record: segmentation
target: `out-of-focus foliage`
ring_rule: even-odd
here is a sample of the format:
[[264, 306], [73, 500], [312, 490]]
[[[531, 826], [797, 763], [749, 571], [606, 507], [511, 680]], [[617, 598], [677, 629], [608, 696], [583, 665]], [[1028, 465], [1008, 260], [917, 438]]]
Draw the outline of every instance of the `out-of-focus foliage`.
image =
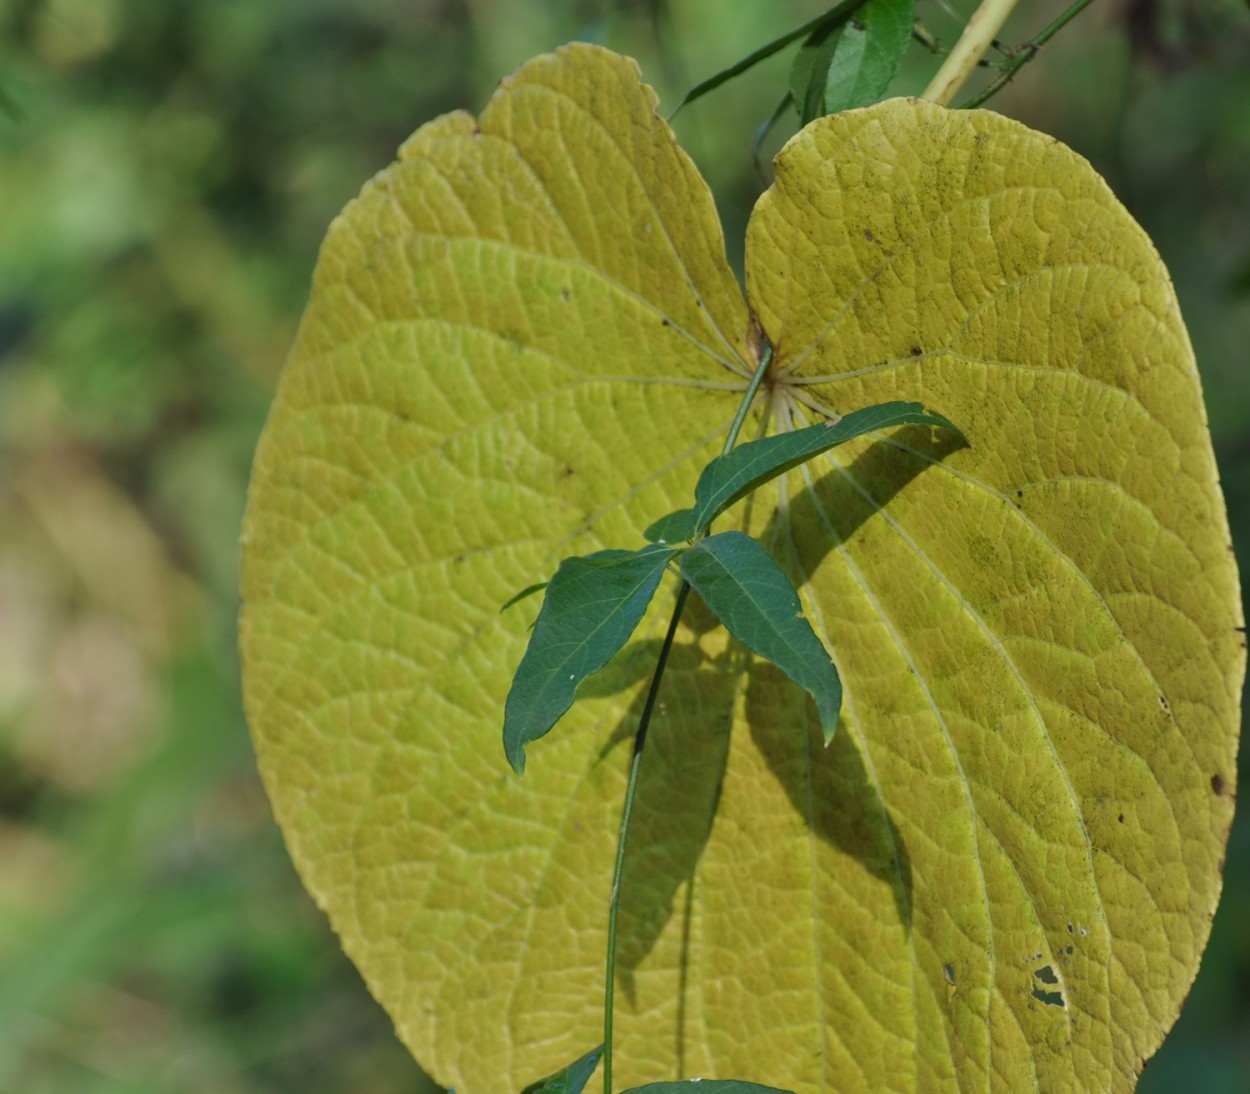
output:
[[[578, 36], [636, 55], [670, 107], [688, 86], [822, 9], [812, 0], [726, 6], [721, 0], [303, 0], [11, 0], [0, 8], [0, 84], [21, 115], [0, 114], [0, 1089], [38, 1091], [422, 1091], [422, 1080], [295, 880], [259, 787], [239, 705], [233, 644], [237, 533], [250, 454], [328, 221], [417, 125], [452, 107], [480, 108], [496, 79], [527, 57]], [[1090, 158], [1154, 238], [1174, 277], [1199, 361], [1243, 572], [1250, 568], [1250, 174], [1250, 19], [1240, 0], [1134, 0], [1093, 5], [990, 105], [1060, 138]], [[1146, 1071], [1142, 1090], [1243, 1091], [1250, 1066], [1250, 825], [1244, 813], [1233, 826], [1225, 894], [1198, 982], [1174, 1034]], [[676, 126], [721, 201], [732, 256], [740, 256], [744, 218], [762, 186], [749, 159], [750, 136], [786, 88], [788, 52], [684, 111]], [[1018, 43], [1064, 5], [1023, 4], [1003, 40]], [[919, 0], [917, 13], [946, 46], [959, 28], [934, 0]], [[919, 92], [935, 62], [914, 48], [894, 88]]]

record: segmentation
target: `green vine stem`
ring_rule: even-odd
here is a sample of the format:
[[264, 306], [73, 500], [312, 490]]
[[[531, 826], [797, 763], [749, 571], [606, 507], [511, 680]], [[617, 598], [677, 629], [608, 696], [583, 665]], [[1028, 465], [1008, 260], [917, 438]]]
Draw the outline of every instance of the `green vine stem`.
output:
[[989, 85], [960, 105], [961, 109], [974, 108], [984, 102], [1009, 82], [1020, 68], [1032, 59], [1051, 38], [1078, 14], [1091, 4], [1094, 0], [1076, 0], [1037, 35], [1028, 42], [1017, 48], [1003, 65], [999, 74]]
[[1016, 5], [1017, 0], [984, 0], [970, 18], [960, 38], [921, 97], [941, 105], [949, 105], [960, 89], [976, 68], [978, 63], [997, 37], [1002, 26]]
[[[619, 832], [609, 907], [604, 1014], [604, 1044], [603, 1067], [605, 1094], [611, 1094], [612, 1084], [614, 996], [619, 895], [626, 847], [641, 762], [651, 718], [661, 681], [691, 587], [687, 581], [681, 580], [673, 612], [649, 687], [635, 736]], [[746, 388], [728, 433], [722, 454], [726, 454], [734, 447], [772, 358], [772, 346], [765, 343], [759, 362]]]

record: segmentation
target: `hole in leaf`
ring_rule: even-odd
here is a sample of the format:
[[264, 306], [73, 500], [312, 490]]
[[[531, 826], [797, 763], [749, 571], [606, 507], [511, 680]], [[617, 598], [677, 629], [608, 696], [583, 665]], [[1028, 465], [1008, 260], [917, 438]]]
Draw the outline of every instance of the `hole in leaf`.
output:
[[1066, 1008], [1066, 1002], [1061, 992], [1054, 992], [1044, 991], [1036, 987], [1031, 990], [1032, 997], [1048, 1006], [1056, 1006]]
[[1035, 970], [1034, 975], [1038, 980], [1047, 985], [1055, 985], [1059, 984], [1059, 979], [1055, 973], [1051, 966], [1047, 965]]
[[945, 964], [943, 967], [943, 974], [947, 982], [951, 985], [955, 985], [955, 971], [952, 964]]

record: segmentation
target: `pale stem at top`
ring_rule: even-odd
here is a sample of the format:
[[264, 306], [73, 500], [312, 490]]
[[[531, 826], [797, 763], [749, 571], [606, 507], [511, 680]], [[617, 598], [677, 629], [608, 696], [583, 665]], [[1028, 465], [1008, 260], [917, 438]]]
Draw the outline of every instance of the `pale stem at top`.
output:
[[993, 42], [1016, 4], [1017, 0], [984, 0], [971, 17], [960, 38], [923, 94], [923, 98], [941, 105], [948, 105], [976, 68], [977, 64]]

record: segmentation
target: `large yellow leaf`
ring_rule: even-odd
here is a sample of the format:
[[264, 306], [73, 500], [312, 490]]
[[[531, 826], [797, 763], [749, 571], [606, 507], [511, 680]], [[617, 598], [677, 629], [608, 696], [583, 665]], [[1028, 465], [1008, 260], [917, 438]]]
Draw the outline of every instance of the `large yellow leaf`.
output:
[[585, 45], [535, 60], [502, 84], [479, 120], [456, 113], [424, 126], [330, 229], [312, 296], [257, 456], [245, 534], [243, 643], [248, 709], [265, 782], [301, 875], [418, 1060], [460, 1091], [507, 1091], [565, 1064], [599, 1041], [606, 904], [630, 735], [672, 596], [663, 594], [633, 643], [531, 754], [524, 780], [510, 773], [499, 739], [504, 698], [535, 607], [497, 608], [572, 552], [638, 544], [648, 522], [687, 501], [700, 465], [717, 450], [765, 335], [777, 349], [756, 418], [774, 430], [888, 399], [920, 399], [963, 427], [970, 449], [909, 428], [841, 447], [736, 512], [801, 584], [807, 613], [840, 664], [847, 692], [840, 731], [826, 751], [806, 694], [742, 652], [696, 608], [682, 628], [646, 759], [625, 883], [617, 1072], [623, 1084], [687, 1075], [755, 1078], [799, 1091], [1127, 1089], [1176, 1016], [1206, 942], [1232, 810], [1242, 653], [1236, 576], [1194, 362], [1167, 275], [1153, 247], [1086, 162], [1053, 140], [995, 115], [901, 100], [815, 122], [788, 145], [749, 226], [747, 307], [726, 263], [712, 199], [628, 60]]

